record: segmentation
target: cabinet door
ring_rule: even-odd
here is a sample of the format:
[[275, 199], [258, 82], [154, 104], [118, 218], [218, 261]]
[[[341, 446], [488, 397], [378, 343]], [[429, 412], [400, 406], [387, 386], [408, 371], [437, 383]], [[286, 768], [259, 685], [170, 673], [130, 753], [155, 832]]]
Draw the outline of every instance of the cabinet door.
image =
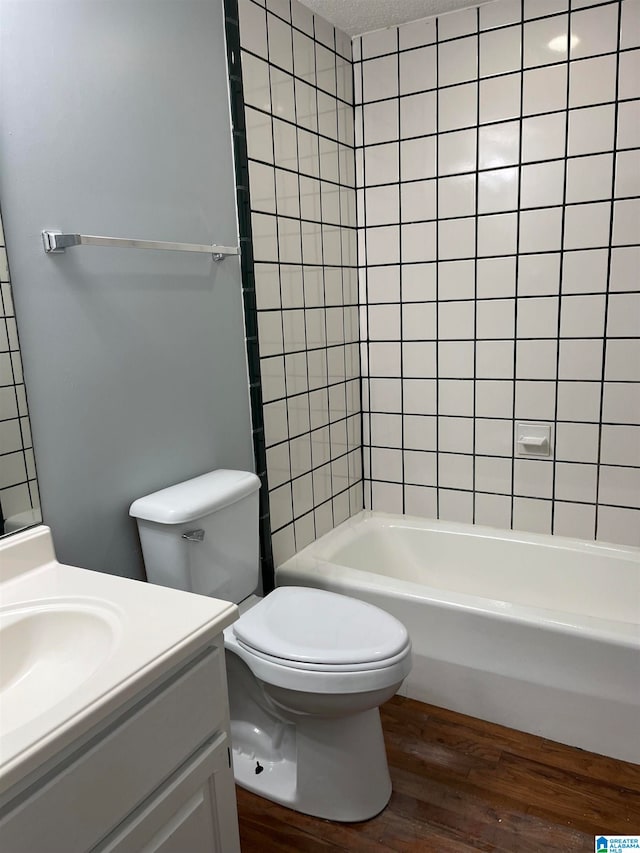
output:
[[92, 853], [236, 853], [240, 852], [233, 772], [229, 766], [228, 739], [224, 733], [208, 745], [168, 784], [95, 849]]

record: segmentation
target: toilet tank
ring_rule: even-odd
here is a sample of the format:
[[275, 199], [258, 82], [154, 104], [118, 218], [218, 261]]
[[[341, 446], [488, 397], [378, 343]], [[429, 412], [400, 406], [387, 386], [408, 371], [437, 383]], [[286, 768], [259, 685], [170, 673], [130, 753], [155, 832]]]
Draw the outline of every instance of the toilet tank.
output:
[[197, 593], [238, 603], [255, 591], [259, 578], [258, 496], [260, 481], [256, 475], [249, 472], [220, 469], [169, 487], [137, 500], [130, 506], [130, 516], [136, 517], [148, 580], [156, 584]]

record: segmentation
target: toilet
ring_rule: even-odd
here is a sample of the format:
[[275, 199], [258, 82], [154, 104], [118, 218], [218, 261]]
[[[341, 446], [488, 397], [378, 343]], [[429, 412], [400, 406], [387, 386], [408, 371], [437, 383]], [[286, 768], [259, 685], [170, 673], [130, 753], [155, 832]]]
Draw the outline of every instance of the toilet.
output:
[[216, 470], [134, 501], [129, 514], [136, 518], [149, 582], [233, 601], [239, 605], [241, 617], [224, 631], [235, 778], [240, 786], [300, 812], [332, 820], [349, 822], [370, 819], [385, 807], [392, 792], [378, 707], [395, 694], [411, 668], [411, 642], [404, 625], [383, 610], [356, 599], [315, 588], [281, 587], [261, 598], [254, 594], [259, 582], [258, 477], [248, 471]]

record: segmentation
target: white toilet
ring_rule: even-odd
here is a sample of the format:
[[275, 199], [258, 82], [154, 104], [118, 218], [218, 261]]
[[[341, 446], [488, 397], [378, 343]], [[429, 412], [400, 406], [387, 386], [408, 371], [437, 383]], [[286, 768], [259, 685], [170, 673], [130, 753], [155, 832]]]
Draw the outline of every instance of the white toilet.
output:
[[261, 599], [253, 595], [259, 581], [258, 503], [259, 478], [248, 472], [217, 470], [134, 501], [129, 512], [137, 520], [148, 579], [154, 583], [237, 602], [242, 616], [224, 631], [236, 782], [249, 790], [302, 812], [337, 821], [360, 821], [374, 816], [388, 803], [391, 788], [378, 706], [395, 694], [411, 667], [410, 641], [405, 627], [389, 614], [364, 602], [318, 589], [282, 587]]

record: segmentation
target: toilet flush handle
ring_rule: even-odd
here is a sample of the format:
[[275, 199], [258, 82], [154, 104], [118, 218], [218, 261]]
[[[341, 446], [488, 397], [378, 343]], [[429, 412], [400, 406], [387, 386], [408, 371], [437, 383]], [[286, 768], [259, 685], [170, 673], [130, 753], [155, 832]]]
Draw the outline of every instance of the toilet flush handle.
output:
[[187, 531], [182, 534], [182, 539], [193, 542], [203, 542], [205, 535], [204, 529], [195, 529], [193, 530]]

